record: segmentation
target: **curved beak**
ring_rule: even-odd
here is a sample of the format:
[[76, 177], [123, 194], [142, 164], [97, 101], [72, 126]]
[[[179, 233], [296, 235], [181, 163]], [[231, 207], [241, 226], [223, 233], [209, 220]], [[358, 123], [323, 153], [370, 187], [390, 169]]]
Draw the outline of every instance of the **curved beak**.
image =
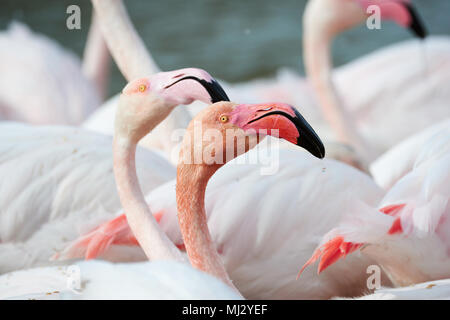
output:
[[172, 86], [181, 81], [191, 79], [189, 80], [194, 80], [200, 83], [206, 90], [210, 96], [211, 100], [211, 103], [214, 103], [222, 101], [230, 101], [227, 95], [224, 90], [216, 80], [212, 78], [208, 81], [194, 76], [186, 76], [182, 78], [165, 87], [165, 89], [166, 89]]
[[253, 130], [259, 133], [263, 130], [265, 134], [279, 137], [299, 146], [305, 149], [318, 158], [324, 158], [325, 154], [325, 148], [320, 138], [309, 124], [299, 112], [293, 107], [287, 104], [277, 103], [270, 103], [268, 104], [244, 105], [236, 106], [231, 115], [231, 121], [245, 131]]
[[416, 36], [422, 39], [426, 37], [427, 36], [427, 32], [423, 22], [422, 21], [416, 10], [411, 4], [407, 3], [404, 4], [404, 5], [406, 9], [407, 9], [409, 13], [411, 18], [411, 22], [409, 28]]

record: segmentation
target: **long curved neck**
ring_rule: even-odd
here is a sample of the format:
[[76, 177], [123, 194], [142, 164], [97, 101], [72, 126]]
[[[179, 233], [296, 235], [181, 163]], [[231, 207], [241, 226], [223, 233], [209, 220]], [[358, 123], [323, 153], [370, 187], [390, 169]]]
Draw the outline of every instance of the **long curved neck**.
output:
[[136, 238], [143, 249], [149, 260], [167, 260], [186, 261], [183, 256], [161, 229], [150, 211], [140, 187], [137, 176], [135, 162], [136, 144], [128, 139], [115, 136], [113, 143], [114, 171], [117, 187], [121, 203], [126, 214], [128, 223]]
[[[125, 7], [121, 0], [91, 0], [97, 15], [100, 27], [105, 40], [112, 55], [121, 72], [128, 81], [144, 76], [150, 75], [160, 71], [157, 65], [151, 56], [130, 20]], [[167, 139], [167, 145], [174, 147], [176, 144], [169, 140], [170, 135], [175, 129], [186, 128], [192, 117], [186, 108], [175, 108], [168, 117], [163, 125], [162, 130]]]
[[[186, 249], [191, 264], [196, 268], [206, 272], [220, 279], [238, 292], [238, 291], [232, 283], [227, 273], [220, 257], [212, 240], [208, 229], [204, 203], [206, 187], [209, 179], [218, 168], [217, 166], [210, 166], [202, 164], [187, 164], [180, 162], [177, 169], [177, 178], [176, 191], [178, 214], [178, 218]], [[179, 159], [183, 159], [182, 153]]]
[[106, 95], [107, 84], [109, 73], [109, 67], [110, 61], [109, 52], [100, 30], [98, 19], [93, 11], [91, 25], [89, 29], [87, 40], [83, 55], [82, 68], [83, 73], [97, 88], [97, 92], [103, 101]]
[[128, 16], [125, 6], [121, 0], [91, 0], [99, 20], [101, 30], [111, 53], [120, 70], [127, 80], [130, 81], [136, 78], [149, 75], [154, 73], [159, 72], [159, 68], [148, 52], [142, 40], [136, 31]]
[[331, 44], [333, 35], [327, 34], [322, 30], [315, 28], [311, 19], [306, 19], [304, 25], [303, 45], [305, 66], [307, 75], [313, 86], [317, 96], [324, 117], [335, 132], [339, 140], [355, 148], [358, 153], [366, 159], [370, 158], [369, 151], [366, 144], [356, 128], [353, 120], [351, 116], [344, 107], [332, 80], [332, 75]]

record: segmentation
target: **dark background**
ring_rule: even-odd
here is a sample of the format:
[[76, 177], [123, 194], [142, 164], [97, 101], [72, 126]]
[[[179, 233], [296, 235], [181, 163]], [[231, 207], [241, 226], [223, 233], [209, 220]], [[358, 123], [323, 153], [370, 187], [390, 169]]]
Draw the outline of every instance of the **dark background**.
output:
[[[148, 1], [140, 0], [126, 0], [125, 2], [132, 20], [157, 63], [163, 70], [167, 70], [190, 66], [204, 68], [218, 78], [233, 82], [274, 75], [279, 68], [288, 67], [297, 70], [303, 74], [301, 51], [302, 15], [306, 0], [159, 0]], [[45, 34], [81, 56], [89, 26], [92, 7], [89, 0], [0, 0], [0, 30], [4, 30], [13, 19], [24, 22], [35, 31]], [[383, 22], [381, 30], [369, 30], [364, 26], [348, 31], [337, 38], [333, 46], [334, 64], [340, 65], [373, 50], [411, 37], [410, 33], [391, 22]], [[412, 0], [431, 34], [450, 34], [450, 0]], [[78, 4], [81, 9], [82, 30], [67, 30], [66, 25], [66, 7], [71, 4]], [[109, 88], [109, 95], [118, 92], [126, 82], [114, 65]]]

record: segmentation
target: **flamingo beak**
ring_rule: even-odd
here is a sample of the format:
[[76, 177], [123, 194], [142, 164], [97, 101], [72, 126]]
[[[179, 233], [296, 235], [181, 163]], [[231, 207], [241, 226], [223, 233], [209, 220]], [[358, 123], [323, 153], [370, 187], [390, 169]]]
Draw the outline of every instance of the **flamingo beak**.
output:
[[422, 21], [416, 10], [411, 4], [407, 3], [403, 4], [408, 11], [410, 15], [411, 19], [411, 24], [410, 22], [409, 28], [416, 36], [422, 39], [426, 37], [427, 36], [427, 32], [423, 22]]
[[181, 78], [169, 85], [164, 88], [166, 89], [184, 80], [188, 80], [188, 79], [197, 81], [199, 83], [205, 88], [209, 95], [211, 99], [211, 103], [214, 103], [222, 101], [230, 101], [227, 95], [224, 90], [218, 82], [214, 79], [212, 79], [208, 81], [204, 79], [201, 79], [195, 76], [186, 76], [182, 78]]
[[245, 105], [240, 105], [236, 106], [231, 115], [231, 121], [236, 125], [245, 131], [253, 130], [260, 134], [260, 130], [264, 130], [265, 134], [279, 137], [299, 146], [305, 149], [318, 158], [322, 159], [325, 155], [325, 148], [320, 138], [309, 124], [299, 112], [293, 107], [287, 104], [277, 103], [269, 103], [271, 104]]

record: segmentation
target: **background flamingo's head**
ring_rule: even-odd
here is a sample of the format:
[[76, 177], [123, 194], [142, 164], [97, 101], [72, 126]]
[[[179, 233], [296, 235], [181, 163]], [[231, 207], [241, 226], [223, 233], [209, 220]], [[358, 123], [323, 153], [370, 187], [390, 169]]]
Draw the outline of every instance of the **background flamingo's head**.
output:
[[221, 101], [229, 101], [228, 96], [218, 82], [205, 71], [197, 68], [185, 68], [167, 72], [160, 72], [145, 78], [135, 80], [129, 83], [122, 91], [123, 94], [130, 94], [137, 93], [143, 96], [150, 94], [156, 95], [160, 98], [167, 104], [174, 107], [181, 104], [187, 105], [196, 100], [209, 104]]
[[161, 72], [147, 77], [136, 79], [128, 83], [122, 91], [120, 99], [119, 107], [116, 114], [116, 133], [123, 133], [134, 140], [139, 140], [159, 123], [165, 119], [175, 106], [182, 104], [189, 104], [196, 100], [199, 100], [208, 104], [229, 100], [225, 92], [216, 80], [209, 75], [206, 71], [194, 68], [188, 68], [167, 72]]
[[377, 6], [380, 10], [381, 18], [385, 20], [391, 20], [395, 22], [399, 25], [405, 28], [409, 28], [417, 37], [424, 38], [426, 35], [426, 31], [422, 22], [414, 7], [412, 5], [410, 0], [356, 0], [361, 6], [366, 13], [369, 6], [373, 5]]
[[393, 20], [402, 27], [409, 28], [419, 37], [424, 38], [426, 34], [425, 29], [416, 11], [412, 5], [410, 0], [310, 0], [307, 5], [304, 17], [304, 27], [311, 33], [316, 33], [326, 37], [334, 37], [339, 33], [351, 28], [355, 27], [366, 22], [368, 17], [375, 13], [370, 10], [372, 6], [376, 6], [382, 20]]
[[324, 147], [320, 139], [311, 127], [296, 109], [286, 104], [279, 103], [257, 104], [243, 104], [239, 105], [229, 102], [219, 102], [203, 110], [191, 121], [184, 139], [180, 161], [193, 164], [196, 159], [202, 159], [202, 163], [210, 164], [214, 163], [223, 164], [246, 152], [255, 146], [266, 135], [274, 136], [288, 141], [304, 148], [318, 158], [323, 158], [325, 154]]

